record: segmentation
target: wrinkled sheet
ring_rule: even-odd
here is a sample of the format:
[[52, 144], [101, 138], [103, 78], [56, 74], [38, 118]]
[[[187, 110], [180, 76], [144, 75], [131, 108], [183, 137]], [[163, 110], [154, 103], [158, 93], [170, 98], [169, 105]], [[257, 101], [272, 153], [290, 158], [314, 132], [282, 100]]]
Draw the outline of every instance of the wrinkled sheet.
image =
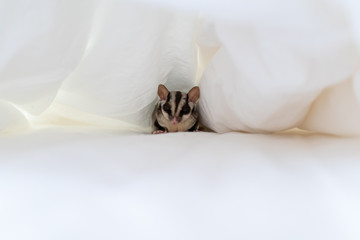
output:
[[23, 131], [41, 125], [91, 125], [99, 127], [144, 132], [150, 132], [150, 116], [156, 97], [156, 88], [159, 83], [164, 83], [172, 90], [189, 90], [195, 83], [201, 87], [201, 95], [199, 106], [203, 123], [217, 132], [241, 131], [254, 132], [275, 132], [297, 127], [312, 131], [343, 135], [360, 135], [359, 84], [360, 9], [358, 1], [284, 0], [226, 1], [178, 1], [152, 0], [132, 1], [96, 0], [86, 1], [34, 0], [0, 1], [0, 128], [3, 133]]
[[[252, 1], [233, 1], [229, 0], [209, 4], [210, 6], [203, 6], [213, 17], [211, 21], [203, 21], [205, 28], [198, 39], [199, 47], [206, 53], [218, 48], [205, 69], [200, 85], [203, 94], [201, 100], [201, 113], [205, 123], [218, 132], [227, 132], [237, 130], [252, 132], [273, 132], [295, 127], [316, 131], [342, 135], [356, 135], [360, 133], [359, 63], [359, 42], [357, 36], [359, 32], [359, 3], [352, 1], [285, 1], [281, 0], [267, 1], [260, 0]], [[229, 11], [227, 17], [220, 11], [215, 11], [216, 7]]]
[[[0, 121], [0, 130], [12, 129], [21, 131], [40, 119], [49, 122], [54, 116], [73, 120], [79, 122], [98, 122], [97, 117], [117, 120], [116, 128], [129, 129], [129, 125], [137, 131], [146, 131], [150, 124], [150, 115], [156, 95], [158, 83], [166, 83], [169, 87], [179, 89], [192, 87], [196, 70], [196, 50], [193, 38], [196, 20], [194, 16], [174, 13], [160, 8], [137, 3], [117, 1], [78, 1], [46, 0], [26, 1], [0, 1], [0, 96], [0, 112], [3, 117]], [[105, 126], [106, 121], [99, 124]]]
[[150, 132], [150, 116], [159, 83], [165, 83], [171, 90], [188, 90], [196, 83], [202, 88], [199, 106], [203, 122], [217, 132], [241, 131], [256, 132], [271, 132], [296, 127], [314, 131], [342, 135], [360, 135], [359, 84], [360, 9], [357, 1], [294, 1], [266, 0], [178, 1], [156, 0], [126, 1], [104, 0], [69, 1], [51, 0], [12, 0], [0, 2], [0, 117], [0, 218], [0, 239], [60, 239], [215, 239], [360, 239], [360, 185], [359, 138], [342, 138], [301, 133], [271, 135], [228, 133], [181, 133], [161, 135], [137, 134]]
[[31, 239], [42, 240], [55, 239], [141, 239], [174, 240], [225, 239], [229, 240], [248, 239], [315, 239], [339, 239], [356, 240], [360, 238], [360, 161], [359, 138], [340, 138], [317, 135], [290, 134], [272, 135], [229, 133], [225, 134], [205, 133], [181, 133], [158, 135], [125, 135], [112, 132], [106, 133], [47, 129], [23, 136], [0, 138], [0, 239], [8, 240]]

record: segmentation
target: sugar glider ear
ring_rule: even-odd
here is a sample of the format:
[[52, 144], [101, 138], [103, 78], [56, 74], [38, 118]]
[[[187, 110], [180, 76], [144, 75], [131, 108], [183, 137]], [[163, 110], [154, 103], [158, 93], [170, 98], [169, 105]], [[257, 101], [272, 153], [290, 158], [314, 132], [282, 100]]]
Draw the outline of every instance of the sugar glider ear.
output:
[[161, 100], [166, 100], [169, 93], [168, 89], [163, 85], [161, 83], [158, 87], [158, 95]]
[[197, 101], [200, 97], [200, 91], [199, 87], [195, 86], [197, 87], [194, 87], [190, 90], [188, 94], [189, 98], [189, 101], [194, 103], [198, 102]]

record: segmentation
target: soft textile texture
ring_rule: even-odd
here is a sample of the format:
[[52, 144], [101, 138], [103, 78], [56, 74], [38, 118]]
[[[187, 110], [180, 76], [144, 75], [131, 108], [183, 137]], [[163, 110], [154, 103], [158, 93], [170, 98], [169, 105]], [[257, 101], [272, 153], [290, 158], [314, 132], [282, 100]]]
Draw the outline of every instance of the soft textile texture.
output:
[[360, 114], [357, 73], [359, 69], [360, 21], [356, 10], [360, 5], [355, 1], [342, 1], [298, 0], [294, 1], [274, 0], [239, 1], [231, 0], [206, 2], [198, 0], [177, 2], [161, 0], [126, 1], [104, 0], [81, 1], [31, 0], [0, 1], [0, 113], [3, 117], [0, 121], [0, 131], [20, 131], [40, 124], [54, 124], [90, 125], [117, 129], [147, 132], [150, 126], [150, 116], [156, 97], [156, 91], [158, 83], [165, 83], [172, 90], [188, 90], [195, 84], [199, 84], [201, 89], [200, 107], [203, 123], [218, 132], [236, 131], [267, 132], [279, 131], [294, 127], [342, 135], [360, 135], [359, 118]]
[[0, 239], [9, 240], [31, 239], [42, 240], [85, 239], [90, 240], [111, 239], [142, 240], [146, 239], [167, 240], [217, 240], [221, 239], [232, 240], [246, 239], [259, 240], [269, 239], [316, 240], [360, 239], [360, 174], [359, 150], [360, 138], [334, 138], [323, 136], [299, 135], [269, 135], [229, 133], [225, 134], [205, 133], [181, 133], [158, 135], [147, 134], [126, 136], [117, 134], [60, 132], [52, 129], [14, 138], [0, 138]]
[[[13, 128], [21, 128], [26, 123], [25, 118], [38, 120], [38, 116], [45, 114], [45, 118], [59, 116], [82, 122], [96, 122], [97, 117], [112, 118], [118, 120], [117, 128], [126, 129], [129, 123], [135, 125], [141, 131], [150, 124], [150, 115], [156, 95], [157, 85], [166, 82], [170, 88], [187, 90], [192, 87], [196, 73], [196, 50], [193, 37], [195, 29], [196, 17], [189, 15], [179, 14], [148, 5], [117, 1], [56, 1], [25, 1], [17, 0], [15, 1], [1, 1], [0, 6], [0, 52], [0, 98], [4, 103], [0, 104], [0, 112], [10, 118], [1, 121], [0, 129]], [[94, 115], [94, 119], [89, 119], [89, 115]], [[83, 118], [84, 113], [87, 118]]]
[[[351, 22], [347, 8], [330, 1], [270, 1], [271, 4], [260, 1], [254, 1], [261, 6], [265, 6], [266, 10], [241, 3], [238, 10], [239, 14], [231, 19], [214, 19], [205, 29], [213, 29], [206, 39], [206, 32], [202, 32], [202, 38], [197, 42], [207, 48], [211, 46], [219, 48], [207, 67], [200, 85], [202, 90], [201, 111], [204, 122], [218, 132], [226, 132], [236, 130], [240, 130], [252, 132], [273, 132], [295, 127], [300, 127], [311, 130], [337, 134], [352, 135], [360, 133], [359, 128], [360, 99], [355, 96], [350, 99], [347, 95], [355, 95], [356, 86], [337, 91], [340, 86], [336, 86], [334, 91], [327, 91], [328, 98], [337, 98], [331, 104], [324, 99], [324, 89], [346, 81], [351, 81], [359, 67], [360, 62], [354, 26], [356, 21]], [[342, 120], [334, 121], [332, 115], [338, 115], [338, 109], [342, 109], [341, 116]], [[315, 100], [315, 108], [311, 107]]]

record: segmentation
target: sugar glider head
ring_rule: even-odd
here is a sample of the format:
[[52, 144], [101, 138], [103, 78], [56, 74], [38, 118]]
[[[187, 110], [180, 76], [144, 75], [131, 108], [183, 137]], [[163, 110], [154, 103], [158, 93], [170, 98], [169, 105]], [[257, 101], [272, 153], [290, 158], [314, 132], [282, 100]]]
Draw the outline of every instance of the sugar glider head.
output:
[[196, 114], [196, 103], [200, 96], [200, 90], [198, 86], [194, 87], [187, 93], [182, 92], [178, 91], [173, 91], [169, 92], [167, 88], [164, 85], [160, 84], [158, 88], [158, 95], [160, 99], [158, 108], [159, 114], [161, 110], [161, 112], [164, 117], [174, 125], [183, 122], [187, 119], [192, 115]]

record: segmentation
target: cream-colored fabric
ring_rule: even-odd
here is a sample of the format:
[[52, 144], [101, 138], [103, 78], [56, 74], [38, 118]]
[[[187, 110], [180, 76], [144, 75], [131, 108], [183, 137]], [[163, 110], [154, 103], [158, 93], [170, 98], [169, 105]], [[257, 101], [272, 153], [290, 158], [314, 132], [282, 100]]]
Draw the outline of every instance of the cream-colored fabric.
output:
[[[234, 19], [216, 18], [206, 23], [204, 29], [213, 29], [206, 39], [204, 31], [198, 44], [207, 48], [217, 46], [218, 50], [211, 59], [200, 82], [202, 97], [200, 101], [202, 117], [206, 125], [218, 132], [225, 132], [241, 130], [251, 132], [272, 132], [297, 127], [301, 127], [308, 130], [344, 135], [353, 135], [360, 134], [360, 123], [357, 117], [360, 113], [360, 99], [348, 95], [355, 95], [356, 85], [351, 85], [345, 92], [339, 89], [348, 79], [353, 77], [360, 65], [359, 51], [357, 47], [355, 21], [350, 21], [350, 12], [347, 6], [328, 1], [304, 1], [271, 1], [270, 5], [260, 1], [258, 6], [266, 6], [266, 11], [262, 7], [252, 8], [243, 2], [239, 4], [239, 16]], [[325, 93], [330, 98], [336, 98], [332, 103], [322, 100]], [[341, 108], [341, 114], [335, 122], [330, 116], [335, 115]], [[336, 91], [328, 91], [327, 88], [334, 88]]]
[[360, 113], [357, 74], [359, 70], [360, 18], [357, 13], [359, 3], [349, 0], [345, 1], [297, 0], [293, 1], [271, 0], [180, 1], [151, 0], [133, 1], [98, 0], [86, 1], [32, 0], [0, 1], [0, 115], [0, 131], [5, 132], [21, 131], [47, 125], [66, 125], [87, 126], [145, 132], [150, 131], [150, 117], [156, 96], [157, 84], [164, 83], [172, 90], [188, 90], [195, 84], [199, 84], [201, 89], [199, 106], [203, 122], [217, 132], [239, 131], [260, 132], [282, 131], [294, 127], [342, 135], [360, 135], [360, 126], [357, 120]]
[[159, 83], [166, 83], [169, 88], [187, 90], [192, 87], [196, 76], [197, 51], [194, 42], [194, 35], [196, 24], [196, 16], [188, 14], [180, 14], [157, 7], [129, 2], [107, 0], [103, 1], [63, 1], [58, 0], [44, 1], [40, 0], [30, 1], [0, 1], [0, 100], [0, 114], [7, 116], [0, 121], [0, 130], [9, 132], [26, 127], [29, 119], [31, 125], [46, 124], [68, 124], [72, 121], [77, 124], [88, 124], [107, 128], [109, 123], [106, 119], [112, 119], [112, 126], [118, 129], [129, 130], [130, 125], [139, 131], [149, 131], [150, 116]]

